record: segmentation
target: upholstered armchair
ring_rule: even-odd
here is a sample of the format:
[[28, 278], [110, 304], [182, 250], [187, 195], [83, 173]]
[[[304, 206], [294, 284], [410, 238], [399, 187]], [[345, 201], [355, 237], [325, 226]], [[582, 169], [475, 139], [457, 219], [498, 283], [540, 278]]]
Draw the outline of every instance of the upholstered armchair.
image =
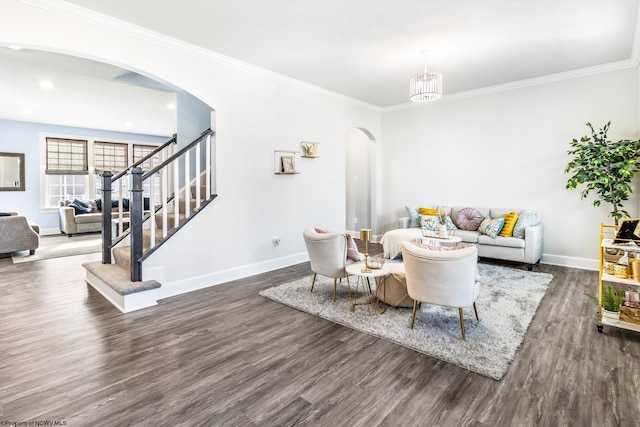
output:
[[337, 279], [346, 278], [349, 294], [350, 296], [350, 287], [346, 267], [351, 261], [347, 260], [347, 239], [345, 234], [331, 232], [323, 233], [319, 233], [313, 228], [308, 228], [303, 232], [303, 236], [310, 260], [311, 269], [314, 273], [311, 288], [312, 293], [315, 284], [316, 276], [319, 274], [334, 279], [334, 302], [336, 299], [337, 283]]
[[31, 222], [24, 216], [18, 215], [16, 212], [9, 216], [0, 216], [0, 253], [9, 253], [26, 250], [29, 250], [31, 255], [35, 254], [36, 249], [39, 247], [39, 226]]
[[411, 326], [413, 330], [418, 302], [424, 302], [444, 306], [458, 308], [462, 335], [462, 339], [466, 340], [463, 311], [463, 307], [473, 306], [477, 320], [478, 316], [475, 302], [479, 293], [479, 283], [477, 279], [477, 248], [473, 245], [462, 247], [431, 249], [427, 247], [404, 241], [402, 245], [402, 252], [405, 269], [406, 281], [408, 294], [414, 301]]

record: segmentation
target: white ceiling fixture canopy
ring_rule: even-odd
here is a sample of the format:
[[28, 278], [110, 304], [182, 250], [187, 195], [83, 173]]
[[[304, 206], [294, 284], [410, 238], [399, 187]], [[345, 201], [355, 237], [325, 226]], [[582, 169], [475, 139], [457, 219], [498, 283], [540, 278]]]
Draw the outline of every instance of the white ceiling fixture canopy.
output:
[[443, 78], [441, 73], [431, 73], [427, 71], [427, 60], [428, 50], [423, 50], [422, 52], [424, 59], [424, 72], [413, 76], [410, 80], [410, 89], [409, 87], [410, 100], [414, 102], [427, 102], [436, 100], [442, 97], [443, 89]]

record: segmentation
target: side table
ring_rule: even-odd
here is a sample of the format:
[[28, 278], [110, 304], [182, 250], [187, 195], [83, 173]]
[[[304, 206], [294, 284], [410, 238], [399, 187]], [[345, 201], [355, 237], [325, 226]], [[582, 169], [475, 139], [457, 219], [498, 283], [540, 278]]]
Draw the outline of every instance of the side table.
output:
[[[384, 267], [379, 269], [373, 269], [369, 272], [363, 272], [365, 265], [363, 262], [352, 264], [346, 267], [346, 271], [349, 276], [355, 276], [357, 279], [355, 292], [357, 292], [360, 285], [362, 286], [363, 292], [365, 295], [365, 301], [357, 301], [357, 297], [352, 294], [352, 298], [350, 302], [350, 311], [355, 311], [356, 306], [361, 305], [367, 305], [370, 314], [370, 306], [375, 304], [374, 297], [371, 292], [369, 279], [379, 278], [379, 285], [383, 291], [383, 301], [386, 295], [386, 278], [389, 273], [388, 269]], [[384, 301], [380, 302], [376, 297], [376, 301], [378, 302], [377, 313], [381, 314], [386, 311], [386, 307]]]

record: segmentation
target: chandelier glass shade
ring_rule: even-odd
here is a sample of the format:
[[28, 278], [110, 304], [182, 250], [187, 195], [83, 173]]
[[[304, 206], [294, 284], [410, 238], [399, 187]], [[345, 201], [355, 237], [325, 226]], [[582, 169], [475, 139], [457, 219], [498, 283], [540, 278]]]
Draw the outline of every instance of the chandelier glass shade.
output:
[[442, 74], [438, 73], [430, 73], [426, 72], [418, 74], [410, 78], [410, 89], [409, 87], [410, 100], [414, 102], [426, 102], [436, 100], [442, 96], [442, 91], [443, 83]]

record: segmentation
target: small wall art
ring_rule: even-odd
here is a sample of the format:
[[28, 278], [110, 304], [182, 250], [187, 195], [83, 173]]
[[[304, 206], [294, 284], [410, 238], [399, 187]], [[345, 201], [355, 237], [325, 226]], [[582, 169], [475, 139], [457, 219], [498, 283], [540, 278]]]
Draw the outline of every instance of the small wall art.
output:
[[274, 153], [274, 174], [295, 174], [299, 173], [296, 169], [296, 158], [300, 156], [300, 151], [275, 150]]
[[302, 150], [303, 152], [302, 157], [309, 158], [315, 158], [319, 157], [317, 152], [319, 143], [318, 142], [304, 141], [302, 143], [301, 141]]

